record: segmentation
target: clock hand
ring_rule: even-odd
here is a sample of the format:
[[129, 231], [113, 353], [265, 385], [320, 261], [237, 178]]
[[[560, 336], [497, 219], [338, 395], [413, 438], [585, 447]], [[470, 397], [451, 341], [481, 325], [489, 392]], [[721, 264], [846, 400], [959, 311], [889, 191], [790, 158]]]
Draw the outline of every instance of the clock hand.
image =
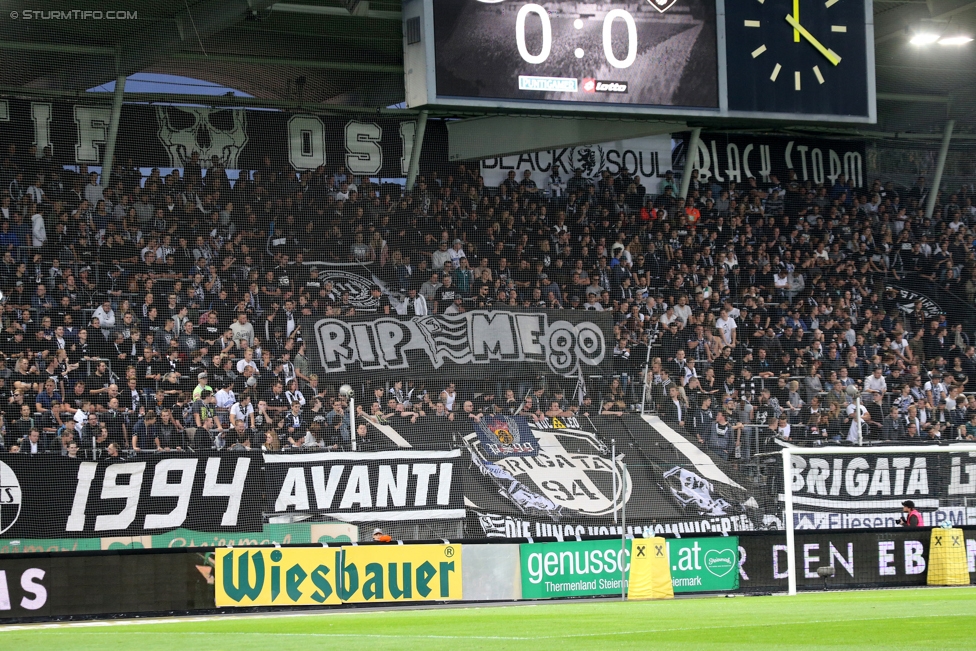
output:
[[787, 14], [785, 18], [787, 22], [807, 40], [836, 67], [841, 61], [841, 57], [828, 48], [823, 45], [808, 31], [791, 15]]

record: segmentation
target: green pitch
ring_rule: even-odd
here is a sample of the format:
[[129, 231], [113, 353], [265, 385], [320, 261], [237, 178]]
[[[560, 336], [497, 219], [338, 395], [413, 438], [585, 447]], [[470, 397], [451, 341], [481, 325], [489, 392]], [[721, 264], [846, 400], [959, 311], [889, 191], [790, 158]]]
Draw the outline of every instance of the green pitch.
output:
[[327, 649], [464, 650], [500, 650], [539, 651], [546, 649], [713, 649], [717, 651], [781, 649], [917, 649], [976, 649], [976, 588], [895, 590], [848, 593], [810, 593], [793, 596], [684, 599], [664, 602], [584, 602], [377, 612], [337, 612], [321, 615], [209, 617], [163, 623], [103, 623], [43, 628], [0, 627], [0, 648], [29, 650], [122, 649], [184, 651]]

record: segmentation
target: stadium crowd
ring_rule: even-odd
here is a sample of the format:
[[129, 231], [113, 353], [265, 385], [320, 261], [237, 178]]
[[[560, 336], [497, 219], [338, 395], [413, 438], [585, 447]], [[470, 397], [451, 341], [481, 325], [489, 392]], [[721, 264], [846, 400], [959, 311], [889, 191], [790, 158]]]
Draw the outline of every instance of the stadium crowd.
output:
[[[475, 167], [462, 164], [423, 174], [412, 191], [324, 168], [298, 173], [269, 161], [232, 183], [222, 165], [193, 156], [184, 169], [144, 176], [130, 163], [117, 165], [106, 187], [95, 172], [62, 168], [48, 152], [22, 151], [10, 145], [0, 163], [0, 285], [5, 297], [0, 365], [0, 451], [90, 456], [187, 449], [336, 449], [350, 445], [350, 402], [312, 372], [301, 324], [317, 317], [348, 317], [363, 312], [310, 262], [361, 262], [384, 283], [371, 288], [380, 312], [404, 317], [500, 307], [610, 311], [613, 319], [614, 375], [590, 383], [585, 399], [548, 377], [495, 379], [463, 386], [446, 377], [378, 377], [366, 383], [357, 429], [361, 445], [370, 445], [373, 424], [481, 418], [485, 413], [519, 413], [532, 419], [653, 409], [673, 428], [722, 458], [746, 457], [771, 436], [806, 443], [975, 438], [976, 423], [976, 356], [968, 331], [922, 301], [903, 312], [900, 289], [976, 304], [976, 261], [972, 244], [976, 215], [971, 187], [942, 192], [931, 220], [924, 216], [925, 178], [909, 189], [878, 181], [860, 189], [842, 176], [822, 186], [790, 176], [711, 184], [693, 175], [685, 201], [671, 172], [651, 189], [626, 172], [587, 180], [579, 170], [567, 182], [540, 189], [528, 173], [487, 188]], [[853, 385], [864, 399], [859, 412], [846, 388]]]

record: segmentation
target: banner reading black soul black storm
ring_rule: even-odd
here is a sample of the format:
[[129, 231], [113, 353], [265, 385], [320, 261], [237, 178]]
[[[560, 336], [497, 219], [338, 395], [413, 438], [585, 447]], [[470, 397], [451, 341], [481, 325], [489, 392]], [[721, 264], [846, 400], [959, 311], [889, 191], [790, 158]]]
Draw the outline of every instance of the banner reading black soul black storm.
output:
[[[313, 169], [324, 165], [328, 170], [344, 167], [352, 174], [386, 178], [405, 177], [413, 148], [416, 120], [363, 118], [352, 119], [269, 111], [250, 111], [242, 109], [124, 104], [115, 154], [117, 162], [143, 167], [183, 167], [195, 150], [205, 170], [214, 155], [227, 169], [264, 170], [267, 156], [275, 168]], [[106, 92], [104, 104], [0, 99], [0, 142], [17, 145], [18, 153], [25, 154], [35, 144], [39, 156], [50, 145], [56, 165], [101, 165], [111, 114], [111, 94]], [[447, 161], [447, 132], [442, 122], [430, 119], [425, 132], [421, 162], [424, 169], [435, 169]]]
[[545, 372], [573, 378], [582, 371], [586, 373], [609, 369], [612, 356], [607, 342], [613, 342], [610, 314], [590, 311], [526, 312], [499, 310], [472, 310], [462, 314], [417, 316], [409, 318], [382, 317], [370, 320], [340, 319], [323, 319], [313, 324], [318, 351], [318, 362], [326, 374], [354, 371], [409, 370], [413, 376], [418, 377], [444, 367], [451, 378], [459, 375], [484, 377], [485, 366], [491, 364], [492, 374], [501, 377], [511, 369], [513, 377]]
[[698, 147], [698, 162], [699, 178], [722, 183], [732, 181], [742, 185], [750, 176], [767, 183], [774, 174], [782, 185], [789, 182], [789, 172], [794, 172], [798, 182], [810, 181], [829, 186], [842, 174], [848, 181], [853, 179], [856, 187], [863, 187], [866, 183], [865, 141], [848, 139], [838, 140], [742, 134], [702, 133]]
[[237, 454], [229, 453], [192, 455], [144, 456], [120, 462], [78, 462], [56, 455], [6, 455], [0, 462], [0, 532], [7, 537], [50, 538], [154, 534], [182, 527], [213, 532], [261, 531], [260, 490], [262, 461], [259, 453]]
[[290, 512], [312, 513], [347, 522], [392, 522], [434, 520], [462, 520], [465, 516], [458, 461], [462, 458], [460, 450], [433, 452], [398, 450], [386, 452], [328, 452], [324, 453], [265, 455], [265, 483], [268, 513], [278, 515]]

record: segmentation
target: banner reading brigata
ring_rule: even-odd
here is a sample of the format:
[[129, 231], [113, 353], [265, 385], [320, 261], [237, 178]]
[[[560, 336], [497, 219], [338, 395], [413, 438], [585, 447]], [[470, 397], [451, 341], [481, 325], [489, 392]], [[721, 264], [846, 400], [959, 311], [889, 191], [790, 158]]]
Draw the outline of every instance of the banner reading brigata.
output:
[[317, 360], [325, 374], [355, 371], [408, 370], [415, 376], [440, 370], [453, 378], [459, 375], [483, 377], [485, 365], [491, 364], [493, 373], [502, 377], [508, 370], [523, 375], [545, 372], [575, 377], [583, 370], [608, 369], [612, 357], [607, 341], [613, 342], [610, 314], [590, 311], [523, 312], [499, 310], [472, 310], [462, 314], [417, 316], [407, 319], [384, 317], [368, 320], [323, 319], [313, 324], [319, 354]]
[[966, 502], [976, 497], [976, 461], [968, 454], [925, 453], [921, 446], [917, 454], [823, 455], [791, 455], [791, 470], [795, 528], [800, 529], [832, 529], [897, 527], [903, 500], [911, 499], [922, 514], [925, 526], [940, 526], [945, 523], [960, 526], [970, 524], [974, 511]]
[[307, 549], [299, 548], [241, 550], [217, 549], [215, 555], [216, 606], [284, 606], [417, 601], [449, 601], [462, 599], [462, 545], [406, 545]]
[[182, 527], [215, 532], [261, 531], [261, 511], [258, 491], [251, 490], [262, 483], [260, 453], [215, 453], [209, 454], [146, 455], [115, 463], [73, 461], [57, 455], [6, 455], [0, 465], [0, 532], [8, 537], [47, 538], [151, 535]]

